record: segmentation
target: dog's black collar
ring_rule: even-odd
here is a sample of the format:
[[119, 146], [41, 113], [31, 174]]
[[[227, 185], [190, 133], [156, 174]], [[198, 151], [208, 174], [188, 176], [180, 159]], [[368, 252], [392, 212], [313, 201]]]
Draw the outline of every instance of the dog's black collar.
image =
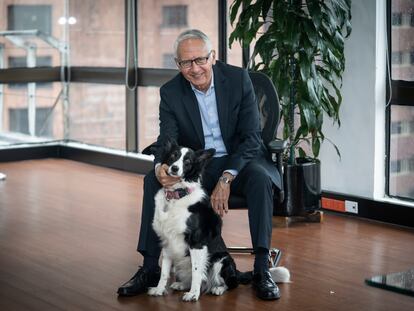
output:
[[194, 188], [190, 188], [186, 187], [188, 188], [180, 188], [173, 190], [168, 190], [164, 189], [165, 197], [167, 201], [169, 201], [173, 199], [177, 199], [176, 200], [180, 199], [193, 192]]

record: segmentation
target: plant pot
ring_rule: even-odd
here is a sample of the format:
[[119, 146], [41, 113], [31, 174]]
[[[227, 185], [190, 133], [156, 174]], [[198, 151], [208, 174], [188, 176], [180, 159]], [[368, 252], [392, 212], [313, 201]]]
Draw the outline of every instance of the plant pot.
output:
[[284, 176], [283, 177], [285, 197], [284, 202], [277, 204], [275, 204], [274, 215], [281, 216], [300, 216], [305, 215], [320, 208], [321, 196], [320, 162], [319, 161], [307, 158], [297, 158], [297, 164], [293, 165], [284, 164]]

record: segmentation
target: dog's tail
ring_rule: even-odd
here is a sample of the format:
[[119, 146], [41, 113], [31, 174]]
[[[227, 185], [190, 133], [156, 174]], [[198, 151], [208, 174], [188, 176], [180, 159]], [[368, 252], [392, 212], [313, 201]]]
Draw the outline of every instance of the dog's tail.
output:
[[[288, 269], [284, 267], [273, 267], [269, 269], [273, 280], [277, 283], [286, 283], [290, 282], [290, 273]], [[239, 283], [244, 285], [249, 284], [252, 282], [253, 275], [253, 271], [241, 272], [237, 270], [237, 278]]]
[[286, 268], [281, 266], [279, 267], [274, 267], [269, 269], [272, 276], [272, 279], [277, 283], [289, 283], [290, 281], [290, 271]]

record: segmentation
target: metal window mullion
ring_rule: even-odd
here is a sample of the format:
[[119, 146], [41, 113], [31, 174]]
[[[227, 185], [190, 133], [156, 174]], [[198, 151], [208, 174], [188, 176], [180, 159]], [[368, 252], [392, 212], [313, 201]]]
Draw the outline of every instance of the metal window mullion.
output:
[[[4, 100], [4, 88], [3, 83], [0, 83], [0, 133], [3, 132], [3, 118]], [[4, 46], [1, 42], [0, 44], [0, 71], [3, 67], [4, 69]]]
[[[136, 87], [131, 89], [127, 86], [125, 87], [126, 97], [126, 151], [131, 152], [138, 152], [138, 88]], [[134, 47], [135, 49], [133, 42], [138, 42], [137, 33], [137, 14], [134, 14], [130, 11], [131, 5], [134, 1], [135, 7], [135, 13], [138, 11], [138, 0], [125, 0], [125, 64], [128, 75], [129, 78], [134, 71], [139, 69], [134, 67]], [[129, 19], [128, 16], [132, 17], [136, 20]], [[136, 63], [139, 61], [136, 58]], [[127, 32], [129, 28], [130, 32]], [[127, 84], [130, 81], [126, 81]]]
[[[35, 82], [31, 82], [29, 83], [28, 84], [28, 123], [29, 135], [31, 136], [35, 136], [36, 114], [36, 84]], [[32, 45], [27, 48], [27, 66], [30, 68], [34, 68], [36, 65], [36, 46]]]
[[[242, 66], [243, 68], [247, 68], [249, 64], [250, 54], [250, 48], [249, 46], [245, 47], [243, 42], [241, 42], [242, 48]], [[243, 0], [242, 6], [242, 10], [246, 9], [245, 8], [245, 3]]]
[[227, 0], [218, 0], [218, 8], [219, 36], [218, 56], [221, 61], [225, 63], [227, 63]]

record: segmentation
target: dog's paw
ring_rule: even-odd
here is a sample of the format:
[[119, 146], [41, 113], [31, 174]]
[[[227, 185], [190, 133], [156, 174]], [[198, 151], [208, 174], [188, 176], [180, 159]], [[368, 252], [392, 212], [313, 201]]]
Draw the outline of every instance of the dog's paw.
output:
[[211, 294], [217, 295], [218, 296], [223, 295], [227, 288], [225, 287], [227, 286], [219, 286], [211, 288]]
[[184, 294], [182, 299], [184, 300], [182, 301], [196, 301], [198, 300], [200, 295], [200, 291], [189, 291]]
[[189, 288], [188, 286], [184, 286], [186, 285], [182, 282], [175, 282], [170, 285], [170, 288], [176, 291], [181, 291], [188, 290]]
[[167, 291], [165, 287], [150, 287], [148, 290], [148, 295], [153, 296], [162, 296], [167, 294]]

